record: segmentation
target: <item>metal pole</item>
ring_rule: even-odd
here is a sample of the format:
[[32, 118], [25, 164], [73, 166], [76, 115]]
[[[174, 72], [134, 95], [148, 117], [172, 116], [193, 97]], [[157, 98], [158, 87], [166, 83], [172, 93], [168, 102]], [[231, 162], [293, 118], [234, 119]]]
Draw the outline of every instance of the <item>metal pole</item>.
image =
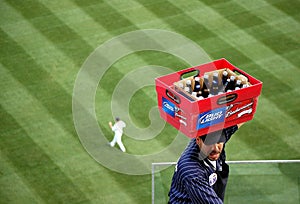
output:
[[241, 161], [227, 161], [228, 164], [249, 164], [264, 163], [299, 163], [300, 161], [300, 160], [245, 160]]
[[156, 164], [152, 163], [152, 204], [154, 204], [154, 192], [155, 194], [154, 190], [155, 192], [154, 181], [154, 177], [155, 169], [155, 165]]

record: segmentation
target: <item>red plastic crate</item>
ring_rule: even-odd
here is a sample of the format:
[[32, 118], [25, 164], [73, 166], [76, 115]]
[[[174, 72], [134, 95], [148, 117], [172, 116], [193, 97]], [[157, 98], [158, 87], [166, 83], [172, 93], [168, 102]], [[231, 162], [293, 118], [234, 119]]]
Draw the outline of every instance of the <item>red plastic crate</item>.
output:
[[[212, 62], [189, 68], [170, 74], [159, 77], [155, 79], [156, 88], [158, 103], [158, 107], [160, 112], [160, 116], [167, 122], [187, 136], [191, 138], [203, 135], [253, 119], [257, 107], [258, 97], [261, 93], [262, 87], [262, 82], [236, 67], [223, 58]], [[199, 76], [202, 77], [204, 73], [226, 68], [236, 73], [241, 74], [247, 77], [251, 86], [230, 92], [224, 93], [200, 100], [193, 100], [185, 94], [181, 94], [175, 90], [174, 83], [178, 82], [184, 74], [195, 71], [199, 72]]]

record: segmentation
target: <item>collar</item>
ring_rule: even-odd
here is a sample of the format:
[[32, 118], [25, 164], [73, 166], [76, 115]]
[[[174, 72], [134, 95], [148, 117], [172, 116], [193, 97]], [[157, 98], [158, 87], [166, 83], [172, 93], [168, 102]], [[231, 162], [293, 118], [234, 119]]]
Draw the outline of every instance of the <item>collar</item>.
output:
[[217, 163], [215, 162], [217, 161], [210, 161], [209, 159], [205, 159], [204, 162], [204, 164], [208, 167], [213, 167], [214, 170], [216, 170]]

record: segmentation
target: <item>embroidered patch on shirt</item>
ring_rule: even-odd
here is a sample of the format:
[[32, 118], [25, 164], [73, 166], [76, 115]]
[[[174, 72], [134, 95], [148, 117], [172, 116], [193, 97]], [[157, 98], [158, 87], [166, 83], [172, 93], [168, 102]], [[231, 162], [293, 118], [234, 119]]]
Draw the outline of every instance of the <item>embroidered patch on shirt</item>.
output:
[[209, 177], [209, 185], [211, 186], [215, 184], [217, 180], [217, 174], [216, 173], [212, 173]]

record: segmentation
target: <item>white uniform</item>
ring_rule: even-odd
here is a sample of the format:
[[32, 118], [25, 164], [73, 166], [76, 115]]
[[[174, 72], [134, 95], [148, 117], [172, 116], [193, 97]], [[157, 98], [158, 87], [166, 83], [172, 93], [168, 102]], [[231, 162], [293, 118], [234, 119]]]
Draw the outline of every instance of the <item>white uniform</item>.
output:
[[124, 122], [120, 120], [116, 122], [112, 127], [112, 131], [116, 132], [115, 133], [113, 140], [110, 143], [110, 144], [112, 147], [115, 146], [116, 142], [119, 145], [120, 149], [124, 152], [126, 152], [126, 150], [122, 142], [123, 128], [127, 127], [126, 126], [125, 122]]

